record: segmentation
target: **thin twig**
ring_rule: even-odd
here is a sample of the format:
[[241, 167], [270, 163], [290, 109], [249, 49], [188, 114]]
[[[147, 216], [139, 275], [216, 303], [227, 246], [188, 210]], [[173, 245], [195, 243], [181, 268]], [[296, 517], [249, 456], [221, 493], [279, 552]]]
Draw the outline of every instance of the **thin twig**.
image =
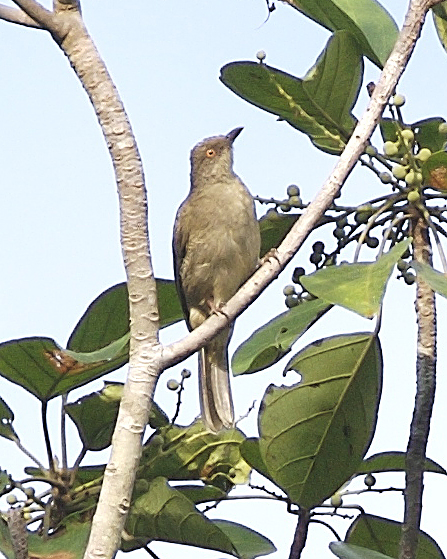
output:
[[61, 434], [61, 441], [62, 463], [62, 468], [66, 471], [68, 466], [67, 455], [67, 451], [66, 428], [66, 417], [65, 406], [67, 403], [68, 395], [64, 393], [61, 397], [61, 416], [60, 420]]
[[47, 415], [47, 402], [43, 400], [41, 407], [41, 416], [45, 443], [49, 465], [49, 470], [54, 473], [54, 465], [53, 456], [50, 437], [48, 428]]
[[35, 457], [31, 454], [31, 452], [26, 449], [22, 444], [18, 438], [13, 438], [15, 439], [12, 439], [20, 450], [37, 465], [39, 469], [43, 472], [45, 471], [45, 468], [41, 462]]
[[310, 519], [310, 511], [306, 509], [300, 509], [300, 513], [298, 517], [298, 520], [293, 542], [290, 550], [289, 559], [299, 559], [304, 548], [306, 543]]

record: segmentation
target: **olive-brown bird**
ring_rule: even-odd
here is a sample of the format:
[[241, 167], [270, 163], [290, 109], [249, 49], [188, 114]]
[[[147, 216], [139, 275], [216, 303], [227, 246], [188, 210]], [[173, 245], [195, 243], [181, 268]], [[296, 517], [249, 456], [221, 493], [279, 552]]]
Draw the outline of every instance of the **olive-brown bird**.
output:
[[[189, 195], [179, 208], [174, 226], [173, 247], [175, 276], [178, 290], [189, 330], [196, 328], [214, 312], [218, 312], [255, 270], [259, 261], [260, 235], [253, 199], [248, 190], [233, 170], [233, 142], [243, 129], [237, 127], [226, 135], [207, 138], [194, 147], [191, 153], [191, 186]], [[228, 345], [232, 334], [233, 324], [222, 331], [199, 352], [199, 386], [202, 418], [208, 429], [214, 432], [234, 426], [234, 414], [228, 367]]]

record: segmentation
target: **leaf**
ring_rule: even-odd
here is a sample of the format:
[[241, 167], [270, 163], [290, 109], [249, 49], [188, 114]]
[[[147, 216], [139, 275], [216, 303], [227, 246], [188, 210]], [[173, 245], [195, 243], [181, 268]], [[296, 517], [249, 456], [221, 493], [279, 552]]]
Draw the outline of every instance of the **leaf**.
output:
[[331, 495], [355, 473], [369, 445], [375, 428], [378, 404], [381, 390], [382, 364], [380, 344], [376, 337], [367, 333], [362, 333], [328, 338], [311, 344], [296, 355], [287, 366], [286, 370], [294, 370], [302, 375], [302, 382], [291, 387], [269, 387], [264, 395], [259, 416], [260, 453], [272, 479], [286, 492], [291, 501], [307, 509], [314, 507]]
[[355, 37], [361, 46], [363, 54], [382, 69], [397, 39], [398, 29], [396, 24], [388, 12], [375, 0], [293, 0], [293, 6], [313, 20], [332, 31], [347, 30]]
[[431, 154], [432, 155], [422, 164], [422, 172], [424, 184], [442, 192], [447, 190], [447, 153], [443, 150]]
[[12, 411], [6, 403], [1, 397], [0, 399], [0, 436], [12, 440], [17, 440], [19, 439], [12, 426], [14, 415]]
[[279, 315], [257, 330], [244, 342], [237, 349], [232, 358], [231, 366], [234, 375], [247, 374], [261, 370], [275, 363], [290, 351], [290, 348], [302, 334], [306, 332], [330, 307], [326, 302], [319, 299], [304, 301], [297, 306]]
[[442, 3], [433, 7], [432, 12], [435, 27], [440, 43], [447, 52], [447, 18], [445, 15], [445, 7]]
[[284, 215], [276, 213], [268, 212], [259, 221], [261, 237], [261, 245], [260, 254], [262, 258], [267, 252], [273, 248], [277, 248], [295, 223], [299, 216], [297, 215]]
[[417, 276], [427, 283], [432, 290], [447, 298], [447, 276], [444, 274], [433, 269], [430, 265], [413, 260], [411, 263], [411, 267], [416, 271]]
[[[356, 475], [359, 475], [371, 473], [392, 472], [405, 472], [405, 461], [406, 453], [402, 452], [384, 452], [373, 455], [362, 462], [360, 466], [357, 470]], [[432, 460], [430, 459], [426, 459], [424, 469], [425, 471], [447, 475], [447, 471], [441, 466]]]
[[358, 96], [363, 74], [363, 63], [357, 42], [348, 32], [340, 31], [333, 35], [315, 64], [307, 73], [303, 80], [266, 65], [249, 62], [238, 62], [225, 65], [221, 70], [220, 80], [235, 93], [252, 104], [276, 115], [307, 135], [317, 148], [329, 153], [340, 154], [343, 150], [355, 124], [355, 120], [351, 113]]
[[240, 430], [234, 429], [224, 430], [216, 434], [209, 432], [199, 420], [188, 427], [181, 427], [174, 425], [169, 425], [158, 430], [148, 440], [143, 449], [143, 454], [137, 474], [137, 478], [150, 479], [161, 476], [174, 480], [201, 480], [227, 491], [236, 483], [247, 483], [250, 470], [248, 465], [242, 458], [240, 452], [240, 445], [246, 439]]
[[339, 305], [370, 319], [379, 312], [385, 292], [385, 288], [394, 267], [396, 263], [411, 243], [411, 239], [409, 238], [398, 243], [387, 253], [379, 257], [375, 262], [367, 263], [342, 264], [338, 266], [329, 266], [317, 271], [310, 275], [301, 277], [301, 284], [312, 294], [329, 303]]
[[330, 550], [338, 557], [341, 559], [393, 559], [388, 556], [373, 550], [363, 547], [345, 543], [341, 542], [331, 542], [329, 545]]
[[[39, 557], [39, 559], [53, 559], [57, 557], [61, 558], [82, 559], [86, 548], [91, 526], [89, 522], [82, 523], [76, 522], [67, 522], [66, 526], [58, 530], [44, 538], [38, 535], [34, 532], [27, 531], [28, 552], [30, 557]], [[0, 519], [0, 551], [5, 555], [7, 559], [14, 559], [14, 554], [11, 547], [9, 532], [6, 522]]]
[[165, 478], [158, 477], [149, 484], [149, 490], [135, 500], [130, 509], [125, 529], [127, 533], [137, 538], [141, 538], [196, 546], [202, 548], [216, 550], [234, 555], [237, 555], [230, 539], [212, 522], [196, 509], [189, 499], [168, 485]]
[[212, 501], [219, 501], [225, 497], [226, 497], [227, 493], [214, 486], [210, 485], [181, 485], [173, 487], [178, 491], [187, 498], [195, 504], [199, 504]]
[[242, 456], [250, 466], [262, 475], [274, 483], [276, 483], [271, 476], [265, 463], [262, 457], [259, 445], [259, 438], [249, 438], [244, 441], [241, 446], [240, 450]]
[[229, 538], [237, 552], [238, 557], [242, 559], [252, 559], [261, 556], [276, 552], [276, 548], [270, 540], [257, 532], [245, 526], [226, 520], [213, 520], [212, 522]]
[[[401, 524], [397, 522], [368, 514], [369, 515], [360, 515], [351, 525], [346, 535], [345, 539], [348, 543], [368, 548], [392, 557], [398, 557], [399, 553], [399, 544], [401, 536]], [[441, 550], [435, 541], [423, 531], [420, 531], [418, 548], [416, 555], [416, 559], [445, 559]]]
[[55, 341], [49, 338], [33, 337], [10, 341], [0, 344], [0, 375], [24, 388], [42, 401], [46, 401], [83, 385], [97, 378], [122, 366], [124, 362], [121, 353], [112, 359], [90, 364], [86, 364], [78, 361], [58, 346]]
[[[85, 448], [91, 451], [98, 451], [107, 448], [111, 443], [113, 433], [115, 426], [124, 385], [121, 383], [106, 383], [104, 388], [100, 391], [85, 396], [76, 401], [65, 406], [66, 411], [77, 427], [79, 434]], [[168, 418], [155, 402], [152, 402], [151, 409], [151, 417], [163, 421], [164, 424], [169, 423]]]
[[413, 123], [411, 127], [415, 134], [415, 139], [420, 148], [425, 147], [429, 149], [434, 153], [443, 149], [446, 138], [445, 134], [439, 132], [439, 126], [445, 122], [445, 118], [440, 117], [426, 119]]
[[[75, 327], [69, 339], [67, 346], [70, 350], [83, 353], [90, 353], [105, 347], [114, 342], [124, 337], [129, 330], [128, 292], [126, 283], [120, 283], [108, 289], [98, 296], [89, 306]], [[173, 280], [157, 279], [157, 292], [160, 317], [160, 327], [164, 327], [183, 319], [183, 313], [174, 282]]]

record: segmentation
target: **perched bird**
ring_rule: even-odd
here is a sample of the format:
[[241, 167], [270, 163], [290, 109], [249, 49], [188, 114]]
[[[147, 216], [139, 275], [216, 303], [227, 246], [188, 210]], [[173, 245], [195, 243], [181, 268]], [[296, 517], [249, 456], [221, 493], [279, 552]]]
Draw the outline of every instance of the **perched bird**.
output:
[[[189, 329], [195, 329], [214, 312], [218, 312], [255, 270], [258, 264], [260, 247], [260, 232], [255, 213], [253, 199], [248, 190], [233, 170], [233, 142], [243, 129], [237, 127], [226, 135], [207, 138], [195, 146], [191, 152], [191, 185], [189, 194], [178, 210], [174, 226], [173, 245], [174, 265], [177, 287]], [[199, 386], [202, 418], [208, 429], [214, 432], [234, 426], [234, 413], [229, 376], [228, 357], [228, 345], [232, 334], [233, 324], [222, 331], [199, 352]]]

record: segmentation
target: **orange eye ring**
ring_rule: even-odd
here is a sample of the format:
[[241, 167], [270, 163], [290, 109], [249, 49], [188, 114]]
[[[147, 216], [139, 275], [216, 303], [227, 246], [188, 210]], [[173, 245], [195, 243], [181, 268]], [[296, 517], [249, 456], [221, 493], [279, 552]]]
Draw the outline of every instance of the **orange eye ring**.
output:
[[214, 157], [216, 153], [214, 149], [211, 148], [206, 151], [206, 156], [210, 158]]

